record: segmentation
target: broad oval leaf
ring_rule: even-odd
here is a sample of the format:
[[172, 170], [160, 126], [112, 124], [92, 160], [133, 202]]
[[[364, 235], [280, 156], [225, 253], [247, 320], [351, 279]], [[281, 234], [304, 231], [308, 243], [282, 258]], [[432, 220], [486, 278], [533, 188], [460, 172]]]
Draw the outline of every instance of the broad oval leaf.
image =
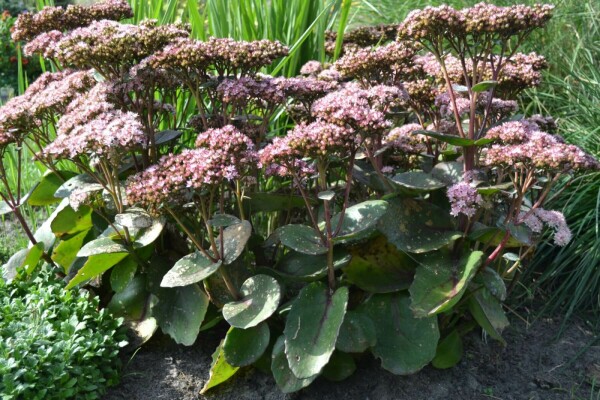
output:
[[[337, 243], [343, 243], [348, 242], [352, 239], [356, 238], [358, 234], [374, 227], [382, 216], [386, 213], [388, 205], [387, 201], [379, 200], [370, 200], [352, 206], [347, 208], [338, 233], [334, 240]], [[339, 221], [340, 223], [341, 213], [332, 216], [332, 228], [334, 232], [338, 229]]]
[[235, 216], [227, 214], [223, 214], [217, 213], [219, 214], [214, 214], [212, 218], [208, 222], [210, 226], [217, 227], [226, 227], [237, 224], [241, 223], [241, 220]]
[[437, 251], [423, 255], [420, 259], [420, 264], [417, 268], [414, 280], [409, 290], [411, 295], [411, 307], [416, 317], [425, 317], [434, 315], [449, 309], [457, 303], [463, 295], [469, 282], [473, 278], [482, 262], [483, 252], [475, 251], [465, 255], [459, 259], [453, 259], [450, 252]]
[[130, 320], [142, 320], [145, 316], [149, 293], [147, 292], [145, 279], [141, 276], [136, 276], [127, 286], [124, 290], [118, 293], [114, 294], [107, 307], [112, 314], [116, 316], [124, 317]]
[[112, 253], [100, 253], [88, 257], [84, 264], [77, 272], [75, 276], [71, 279], [66, 287], [68, 289], [73, 287], [76, 285], [89, 280], [95, 278], [115, 265], [126, 257], [127, 257], [128, 253], [122, 252], [116, 252]]
[[489, 90], [497, 86], [498, 85], [498, 81], [493, 80], [489, 80], [487, 81], [482, 81], [474, 85], [471, 89], [474, 92], [481, 92]]
[[51, 257], [54, 262], [63, 268], [64, 272], [68, 272], [68, 268], [73, 262], [77, 256], [78, 251], [80, 250], [86, 240], [92, 235], [89, 230], [73, 234], [63, 238], [53, 249]]
[[[268, 212], [289, 210], [295, 208], [303, 208], [306, 206], [302, 196], [297, 196], [274, 193], [267, 193], [255, 192], [257, 193], [247, 194], [248, 200], [245, 202], [250, 212]], [[316, 201], [311, 200], [311, 204], [316, 204]]]
[[444, 162], [438, 163], [432, 168], [431, 172], [431, 176], [447, 185], [451, 185], [463, 180], [463, 162], [450, 161], [448, 162]]
[[291, 370], [285, 353], [285, 336], [280, 336], [277, 340], [273, 348], [272, 354], [271, 369], [272, 372], [277, 385], [283, 393], [292, 393], [308, 386], [317, 378], [318, 374], [304, 379], [297, 378]]
[[156, 241], [162, 232], [164, 228], [165, 224], [165, 220], [162, 218], [152, 218], [150, 226], [138, 230], [135, 234], [133, 238], [133, 247], [137, 249], [143, 247], [147, 246], [151, 244]]
[[328, 249], [322, 243], [320, 237], [314, 229], [305, 225], [294, 225], [292, 224], [283, 226], [277, 229], [276, 234], [283, 245], [296, 251], [304, 254], [317, 255], [327, 253]]
[[431, 191], [440, 189], [446, 186], [446, 184], [438, 180], [428, 173], [421, 171], [409, 171], [395, 175], [391, 180], [397, 185], [404, 189], [407, 189], [407, 192], [416, 194], [429, 192]]
[[129, 256], [124, 259], [114, 266], [111, 272], [110, 276], [110, 280], [111, 288], [116, 292], [120, 292], [124, 290], [134, 277], [138, 267], [137, 263], [133, 257]]
[[297, 378], [309, 378], [319, 373], [328, 362], [334, 350], [339, 332], [346, 310], [348, 299], [348, 288], [342, 287], [332, 294], [327, 286], [319, 282], [314, 282], [303, 288], [294, 302], [287, 317], [284, 333], [285, 337], [285, 351], [291, 369]]
[[344, 272], [348, 281], [354, 284], [363, 290], [372, 293], [385, 293], [408, 289], [413, 279], [416, 266], [414, 259], [407, 254], [398, 250], [395, 246], [389, 243], [383, 235], [381, 235], [363, 246], [352, 250], [352, 257], [350, 263], [344, 268]]
[[50, 227], [52, 231], [58, 238], [80, 232], [87, 231], [93, 227], [92, 216], [93, 210], [90, 206], [82, 205], [76, 212], [71, 206], [66, 206], [55, 215], [50, 224]]
[[328, 364], [324, 367], [323, 372], [323, 376], [328, 380], [335, 382], [339, 382], [344, 380], [351, 376], [356, 370], [356, 364], [353, 357], [349, 354], [337, 351], [335, 351], [332, 355]]
[[506, 345], [506, 343], [501, 334], [502, 330], [508, 326], [509, 322], [503, 310], [500, 302], [485, 288], [481, 288], [477, 290], [469, 300], [469, 310], [479, 325], [493, 338]]
[[436, 352], [436, 357], [432, 360], [432, 364], [435, 368], [442, 369], [446, 369], [455, 366], [462, 359], [463, 353], [463, 345], [461, 337], [457, 330], [455, 329], [439, 342]]
[[223, 346], [224, 342], [222, 340], [221, 342], [215, 351], [212, 356], [212, 361], [209, 378], [200, 392], [200, 394], [204, 394], [210, 389], [230, 379], [239, 369], [239, 367], [235, 367], [229, 364], [224, 357]]
[[421, 318], [415, 318], [410, 309], [410, 300], [408, 294], [402, 292], [386, 294], [376, 294], [370, 297], [367, 301], [357, 308], [357, 311], [364, 313], [374, 322], [378, 342], [371, 348], [374, 356], [381, 359], [383, 368], [397, 375], [406, 375], [414, 373], [420, 370], [434, 358], [439, 338], [437, 317]]
[[223, 306], [223, 315], [226, 321], [232, 326], [244, 329], [252, 327], [257, 325], [268, 318], [277, 310], [281, 297], [281, 290], [277, 281], [272, 277], [265, 275], [256, 275], [246, 280], [241, 287], [241, 293], [244, 297], [238, 301], [228, 303]]
[[161, 145], [169, 142], [180, 137], [182, 133], [181, 131], [171, 130], [164, 130], [155, 134], [155, 145]]
[[107, 254], [112, 253], [127, 253], [128, 250], [123, 244], [116, 242], [110, 238], [106, 237], [100, 237], [87, 243], [81, 248], [77, 254], [78, 257], [87, 257], [95, 255]]
[[411, 253], [422, 253], [439, 249], [447, 245], [462, 236], [462, 233], [456, 231], [453, 220], [448, 212], [424, 200], [397, 197], [388, 200], [389, 205], [387, 213], [380, 221], [377, 229], [386, 236], [389, 242], [396, 246], [399, 250]]
[[354, 311], [348, 311], [345, 316], [335, 345], [336, 349], [346, 353], [361, 353], [376, 345], [377, 340], [375, 328], [373, 321], [365, 314]]
[[223, 350], [226, 361], [233, 366], [242, 367], [251, 365], [260, 359], [268, 347], [270, 339], [270, 331], [267, 323], [263, 323], [250, 328], [244, 329], [233, 327], [230, 328], [224, 340]]
[[144, 210], [140, 208], [130, 208], [123, 213], [115, 215], [115, 223], [121, 226], [126, 227], [130, 229], [142, 229], [151, 227], [154, 221], [154, 219]]
[[61, 197], [55, 197], [55, 194], [58, 189], [64, 182], [77, 174], [71, 171], [56, 171], [59, 173], [54, 172], [50, 172], [42, 177], [39, 183], [31, 193], [27, 201], [30, 205], [37, 206], [44, 206], [56, 203], [60, 201]]
[[487, 288], [490, 293], [500, 301], [505, 301], [507, 294], [507, 289], [504, 281], [502, 277], [493, 269], [487, 266], [482, 272], [475, 277], [474, 282], [481, 283]]
[[239, 223], [225, 228], [223, 232], [223, 263], [226, 265], [230, 264], [236, 260], [242, 253], [252, 233], [252, 227], [249, 221], [242, 221]]
[[201, 290], [197, 284], [190, 285], [173, 289], [169, 288], [163, 288], [158, 291], [158, 295], [159, 301], [153, 310], [153, 314], [162, 330], [165, 333], [172, 337], [175, 342], [187, 346], [193, 345], [198, 335], [209, 304], [209, 300], [205, 293]]
[[198, 251], [183, 257], [167, 272], [163, 278], [160, 285], [162, 287], [175, 287], [191, 285], [205, 279], [217, 271], [221, 264], [220, 260], [214, 262], [201, 253]]
[[82, 174], [74, 177], [70, 179], [63, 184], [58, 188], [54, 194], [55, 197], [60, 198], [65, 198], [67, 197], [76, 190], [83, 192], [94, 192], [103, 190], [103, 186], [95, 181], [93, 178], [86, 174]]
[[[308, 255], [293, 251], [290, 251], [283, 256], [277, 264], [275, 272], [279, 276], [290, 279], [310, 282], [322, 278], [327, 275], [327, 255]], [[352, 257], [345, 249], [339, 247], [334, 249], [333, 260], [334, 269], [344, 268], [349, 263]]]

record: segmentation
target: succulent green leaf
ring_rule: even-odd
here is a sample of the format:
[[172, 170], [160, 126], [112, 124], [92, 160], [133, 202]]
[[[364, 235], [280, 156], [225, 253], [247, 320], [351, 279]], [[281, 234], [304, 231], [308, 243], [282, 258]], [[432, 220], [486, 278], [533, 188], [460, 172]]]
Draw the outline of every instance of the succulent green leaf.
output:
[[506, 343], [501, 334], [502, 330], [508, 326], [509, 322], [503, 310], [500, 302], [485, 288], [479, 288], [471, 297], [469, 301], [469, 310], [477, 322], [485, 331], [488, 335], [506, 345]]
[[[290, 251], [279, 260], [275, 271], [277, 275], [288, 279], [305, 281], [309, 282], [320, 279], [327, 275], [327, 255], [310, 255], [299, 253], [294, 251]], [[344, 249], [340, 247], [334, 249], [333, 260], [334, 269], [344, 268], [350, 261], [352, 256]]]
[[226, 265], [230, 264], [236, 260], [242, 253], [252, 233], [252, 227], [249, 221], [242, 221], [239, 223], [225, 228], [223, 232], [223, 263]]
[[115, 252], [113, 253], [99, 253], [88, 257], [83, 266], [77, 272], [75, 276], [71, 279], [66, 287], [68, 289], [73, 287], [76, 285], [94, 278], [111, 268], [126, 257], [129, 254], [125, 252]]
[[320, 237], [314, 229], [305, 225], [286, 225], [277, 229], [276, 233], [278, 236], [281, 243], [287, 247], [304, 254], [314, 255], [325, 254], [329, 250], [322, 243]]
[[[305, 208], [305, 203], [302, 197], [273, 193], [260, 193], [258, 192], [247, 195], [248, 199], [247, 201], [249, 210], [253, 212], [268, 212], [289, 210], [295, 208]], [[316, 203], [314, 200], [310, 203]]]
[[457, 330], [455, 329], [439, 342], [435, 356], [431, 363], [435, 368], [442, 369], [446, 369], [455, 366], [462, 359], [463, 353], [463, 345], [461, 337]]
[[474, 282], [481, 283], [485, 286], [490, 293], [500, 301], [505, 301], [507, 294], [507, 289], [503, 279], [496, 271], [491, 268], [486, 267], [482, 272], [475, 277]]
[[123, 244], [116, 242], [110, 238], [106, 237], [100, 237], [87, 243], [81, 248], [77, 254], [78, 257], [87, 257], [97, 255], [113, 253], [126, 253], [128, 250]]
[[201, 389], [200, 394], [204, 394], [210, 389], [230, 379], [239, 369], [239, 367], [235, 367], [229, 364], [225, 359], [223, 349], [224, 341], [221, 342], [212, 356], [213, 361], [211, 366], [209, 378], [203, 388]]
[[335, 192], [331, 190], [327, 190], [325, 191], [319, 192], [317, 195], [318, 198], [325, 201], [331, 201], [335, 196]]
[[114, 294], [107, 307], [108, 309], [113, 315], [126, 318], [129, 320], [139, 321], [144, 319], [147, 315], [147, 307], [149, 299], [149, 294], [146, 289], [146, 283], [144, 278], [138, 275], [131, 281], [123, 291]]
[[407, 193], [416, 195], [422, 193], [424, 193], [443, 188], [446, 184], [438, 180], [428, 173], [421, 171], [409, 171], [395, 175], [391, 180], [402, 189], [404, 189]]
[[77, 254], [83, 245], [86, 239], [90, 234], [90, 230], [80, 232], [64, 237], [54, 249], [51, 258], [67, 272], [68, 269], [77, 256]]
[[294, 302], [288, 315], [284, 331], [285, 339], [285, 351], [291, 369], [297, 378], [309, 378], [319, 373], [328, 362], [334, 350], [339, 332], [346, 310], [348, 299], [348, 287], [341, 287], [332, 294], [327, 286], [319, 282], [314, 282], [304, 287]]
[[353, 357], [349, 354], [335, 351], [332, 355], [328, 364], [324, 367], [323, 372], [323, 376], [327, 379], [331, 381], [336, 382], [342, 381], [346, 379], [352, 375], [356, 370], [356, 364]]
[[82, 174], [71, 178], [59, 187], [54, 194], [55, 197], [60, 198], [66, 198], [72, 193], [76, 190], [83, 192], [95, 192], [100, 191], [103, 189], [102, 185], [96, 182], [93, 178], [86, 174]]
[[482, 146], [493, 142], [493, 139], [484, 138], [478, 139], [473, 139], [463, 138], [459, 136], [448, 135], [439, 133], [434, 131], [423, 130], [413, 131], [413, 134], [421, 134], [427, 136], [432, 137], [443, 142], [458, 146], [468, 147], [473, 146]]
[[213, 216], [208, 222], [211, 226], [216, 227], [227, 227], [233, 225], [238, 224], [242, 221], [240, 219], [232, 215], [227, 214], [223, 214], [217, 213], [219, 214], [214, 214]]
[[164, 130], [155, 134], [155, 142], [156, 146], [164, 144], [176, 139], [181, 136], [182, 132], [181, 131], [171, 130]]
[[[212, 303], [221, 309], [225, 304], [239, 300], [233, 298], [220, 274], [213, 274], [206, 278], [203, 282], [205, 290], [210, 298]], [[240, 258], [230, 265], [221, 265], [220, 268], [224, 269], [229, 276], [233, 285], [237, 288], [241, 288], [244, 282], [255, 274], [251, 264], [241, 256]]]
[[439, 338], [437, 317], [421, 318], [415, 318], [410, 308], [410, 298], [405, 292], [385, 294], [376, 294], [370, 297], [367, 301], [357, 308], [357, 311], [364, 313], [374, 322], [378, 342], [371, 348], [374, 356], [381, 359], [383, 368], [397, 375], [405, 375], [415, 373], [421, 369], [434, 358]]
[[290, 393], [295, 392], [310, 385], [318, 376], [317, 374], [308, 378], [301, 379], [297, 378], [291, 370], [285, 353], [285, 336], [280, 336], [277, 340], [273, 348], [272, 355], [271, 369], [277, 385], [283, 393]]
[[[489, 227], [477, 222], [473, 224], [472, 232], [469, 235], [469, 239], [496, 246], [502, 242], [507, 230], [497, 227]], [[508, 240], [504, 245], [505, 248], [519, 248], [524, 245], [516, 238], [511, 235]]]
[[411, 253], [422, 253], [439, 249], [447, 245], [463, 235], [456, 231], [450, 213], [424, 200], [397, 197], [388, 200], [389, 206], [386, 215], [379, 221], [378, 228], [387, 238], [389, 242], [396, 246], [399, 250]]
[[248, 366], [259, 360], [269, 346], [270, 336], [270, 331], [267, 323], [263, 323], [250, 328], [244, 329], [233, 327], [230, 328], [224, 340], [223, 351], [225, 358], [230, 365], [238, 367]]
[[55, 215], [50, 225], [52, 231], [58, 238], [80, 232], [87, 231], [93, 227], [92, 218], [92, 208], [83, 204], [77, 211], [69, 206], [65, 207]]
[[37, 243], [36, 245], [20, 250], [11, 256], [9, 260], [2, 267], [2, 277], [6, 282], [10, 282], [18, 276], [21, 271], [30, 274], [36, 268], [42, 257], [44, 251], [44, 247], [43, 243]]
[[159, 301], [153, 310], [153, 314], [163, 332], [172, 337], [175, 342], [187, 346], [193, 345], [198, 335], [208, 307], [209, 299], [196, 283], [187, 286], [174, 288], [161, 288], [158, 293]]
[[375, 328], [373, 321], [365, 314], [354, 311], [348, 311], [345, 316], [335, 345], [336, 349], [346, 353], [361, 353], [368, 349], [376, 344], [377, 340]]
[[384, 236], [379, 236], [365, 245], [352, 251], [352, 257], [350, 263], [343, 269], [349, 282], [354, 284], [363, 290], [373, 293], [385, 293], [408, 289], [413, 279], [416, 266], [414, 259], [405, 253], [400, 251], [393, 245], [388, 242]]
[[54, 196], [59, 187], [64, 183], [64, 179], [69, 179], [76, 175], [76, 173], [69, 171], [59, 171], [60, 176], [55, 172], [51, 172], [43, 176], [39, 183], [31, 193], [28, 199], [28, 203], [33, 206], [44, 206], [53, 204], [58, 202], [62, 199]]
[[243, 297], [241, 300], [225, 304], [222, 311], [225, 319], [232, 326], [245, 329], [255, 326], [268, 318], [277, 310], [281, 297], [281, 289], [276, 279], [266, 275], [256, 275], [246, 280], [241, 287], [241, 293]]
[[137, 249], [138, 248], [144, 247], [149, 245], [156, 241], [162, 232], [166, 221], [162, 218], [152, 218], [149, 226], [144, 228], [140, 228], [135, 234], [133, 238], [134, 242], [133, 247]]
[[183, 257], [167, 272], [163, 278], [160, 286], [165, 287], [172, 287], [187, 286], [205, 279], [217, 271], [221, 264], [220, 260], [214, 262], [201, 253], [198, 251]]
[[138, 265], [134, 258], [129, 256], [124, 259], [114, 266], [111, 272], [110, 279], [111, 288], [116, 292], [120, 292], [124, 290], [134, 277], [138, 267]]
[[129, 229], [142, 229], [151, 227], [153, 225], [154, 219], [144, 210], [140, 208], [131, 208], [120, 214], [115, 215], [115, 223], [123, 227], [127, 227]]
[[487, 81], [482, 81], [474, 85], [471, 89], [474, 92], [481, 92], [489, 90], [497, 86], [498, 85], [498, 81], [493, 80], [489, 80]]
[[451, 162], [442, 162], [437, 164], [432, 168], [431, 175], [436, 179], [448, 185], [455, 184], [463, 179], [463, 162], [449, 161]]
[[[347, 208], [343, 218], [341, 227], [337, 235], [334, 240], [338, 243], [343, 243], [348, 242], [362, 232], [374, 227], [380, 219], [387, 212], [388, 202], [381, 200], [370, 200], [352, 206]], [[332, 228], [334, 232], [338, 229], [339, 222], [341, 217], [341, 213], [332, 216]]]
[[411, 307], [416, 317], [428, 317], [446, 311], [456, 304], [463, 295], [468, 284], [476, 273], [483, 259], [483, 252], [475, 251], [465, 255], [459, 259], [453, 259], [449, 252], [441, 251], [435, 251], [423, 255], [420, 259], [420, 264], [417, 268], [414, 280], [409, 290], [411, 295]]

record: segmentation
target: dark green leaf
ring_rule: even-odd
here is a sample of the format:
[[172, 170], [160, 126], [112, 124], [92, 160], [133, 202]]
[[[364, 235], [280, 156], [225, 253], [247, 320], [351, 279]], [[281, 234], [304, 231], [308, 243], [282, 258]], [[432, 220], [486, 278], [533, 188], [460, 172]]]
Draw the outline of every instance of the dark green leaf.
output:
[[90, 234], [90, 230], [84, 231], [63, 237], [59, 244], [54, 249], [51, 258], [66, 272], [77, 256], [77, 254], [83, 245], [86, 239]]
[[[284, 278], [295, 279], [309, 282], [320, 279], [327, 275], [327, 255], [309, 255], [300, 253], [293, 251], [289, 251], [277, 264], [276, 274]], [[351, 261], [351, 256], [344, 248], [335, 248], [333, 256], [334, 265], [334, 269], [344, 268]]]
[[242, 221], [240, 219], [232, 215], [226, 214], [214, 214], [213, 216], [208, 222], [211, 226], [216, 227], [227, 227], [233, 225], [238, 224]]
[[218, 270], [221, 265], [221, 260], [214, 262], [201, 253], [197, 251], [188, 255], [177, 261], [173, 267], [163, 278], [161, 284], [162, 287], [171, 287], [186, 286], [204, 280]]
[[271, 369], [275, 380], [278, 386], [283, 393], [290, 393], [295, 392], [311, 384], [316, 378], [318, 374], [308, 378], [302, 379], [297, 378], [291, 370], [285, 353], [285, 337], [280, 335], [275, 344], [272, 353], [272, 358]]
[[239, 369], [239, 367], [232, 367], [225, 359], [223, 351], [223, 340], [212, 355], [213, 362], [211, 366], [209, 378], [200, 392], [200, 394], [204, 394], [210, 389], [230, 379]]
[[380, 236], [375, 239], [364, 246], [357, 248], [352, 251], [352, 258], [348, 266], [343, 269], [349, 282], [368, 292], [375, 293], [387, 293], [407, 289], [410, 285], [413, 279], [416, 263], [412, 258], [389, 243], [384, 236]]
[[339, 288], [333, 295], [323, 283], [315, 282], [303, 288], [294, 303], [287, 317], [286, 325], [284, 330], [286, 354], [290, 367], [296, 377], [301, 378], [309, 378], [319, 373], [328, 362], [334, 350], [335, 345], [346, 310], [348, 298], [348, 289], [344, 287]]
[[476, 251], [465, 255], [459, 259], [453, 259], [449, 252], [440, 251], [424, 254], [420, 259], [420, 265], [417, 269], [413, 282], [410, 288], [411, 300], [411, 307], [416, 317], [425, 317], [434, 315], [448, 310], [456, 304], [463, 295], [468, 284], [481, 264], [484, 252]]
[[250, 328], [244, 329], [233, 327], [230, 328], [225, 338], [223, 346], [223, 351], [226, 361], [233, 366], [241, 367], [248, 366], [256, 362], [264, 353], [269, 345], [270, 337], [270, 332], [269, 327], [266, 323], [262, 323]]
[[[380, 218], [385, 215], [388, 205], [386, 201], [380, 200], [369, 200], [347, 208], [338, 234], [334, 240], [338, 243], [345, 243], [356, 237], [358, 234], [375, 226]], [[332, 228], [334, 232], [338, 229], [338, 225], [342, 214], [337, 214], [332, 217]]]
[[[252, 193], [247, 196], [250, 210], [253, 212], [262, 212], [283, 211], [295, 208], [305, 208], [305, 203], [302, 197], [296, 196], [273, 193]], [[312, 204], [317, 203], [313, 201]]]
[[243, 221], [237, 224], [232, 225], [224, 229], [223, 234], [223, 263], [226, 265], [230, 264], [236, 260], [242, 253], [252, 233], [252, 225], [247, 221]]
[[127, 253], [127, 248], [123, 245], [107, 237], [100, 237], [87, 243], [81, 248], [77, 254], [78, 257], [87, 257], [97, 255], [115, 253]]
[[136, 276], [127, 286], [123, 291], [114, 294], [107, 307], [110, 312], [114, 315], [137, 321], [144, 319], [147, 313], [146, 307], [147, 305], [149, 295], [145, 288], [146, 283], [142, 276]]
[[241, 288], [242, 299], [238, 301], [228, 303], [223, 306], [223, 315], [229, 324], [235, 327], [246, 329], [257, 325], [271, 316], [277, 310], [281, 297], [281, 290], [279, 285], [275, 279], [266, 275], [256, 275], [246, 280]]
[[348, 311], [345, 316], [342, 324], [340, 330], [335, 347], [339, 350], [348, 353], [361, 353], [375, 345], [377, 341], [375, 327], [372, 320], [367, 315], [354, 311]]
[[60, 198], [65, 198], [67, 197], [76, 190], [83, 192], [93, 192], [100, 191], [103, 189], [102, 185], [96, 182], [93, 178], [86, 174], [82, 174], [71, 178], [66, 182], [59, 187], [54, 194], [55, 197]]
[[159, 301], [154, 308], [153, 313], [159, 324], [163, 332], [171, 336], [175, 342], [187, 346], [193, 345], [198, 335], [208, 307], [209, 300], [205, 293], [201, 290], [197, 284], [188, 285], [188, 286], [173, 288], [161, 288], [158, 293]]
[[431, 174], [421, 171], [409, 171], [395, 175], [391, 180], [397, 185], [404, 189], [407, 189], [409, 193], [419, 194], [428, 192], [442, 188], [446, 186], [444, 183], [434, 178]]
[[116, 292], [120, 292], [124, 290], [134, 277], [137, 270], [138, 265], [133, 257], [129, 256], [124, 259], [114, 266], [111, 272], [110, 278], [111, 288]]
[[73, 287], [78, 284], [86, 281], [95, 278], [115, 265], [126, 257], [127, 257], [128, 253], [101, 253], [88, 257], [84, 265], [70, 281], [66, 287], [68, 289]]
[[52, 231], [58, 238], [80, 232], [87, 231], [93, 227], [92, 218], [92, 213], [93, 211], [91, 207], [83, 205], [76, 211], [69, 206], [65, 207], [55, 215], [50, 225]]
[[300, 253], [314, 255], [325, 254], [329, 250], [322, 243], [320, 237], [314, 229], [305, 225], [286, 225], [277, 229], [276, 233], [278, 236], [282, 244]]
[[165, 130], [159, 132], [155, 134], [155, 143], [157, 146], [160, 145], [167, 143], [181, 136], [182, 132], [181, 131], [171, 130]]
[[387, 238], [389, 242], [393, 244], [400, 250], [413, 253], [422, 253], [442, 248], [463, 235], [455, 230], [453, 220], [448, 212], [424, 200], [397, 197], [388, 200], [389, 205], [387, 213], [379, 222], [378, 228]]
[[503, 310], [500, 302], [485, 288], [479, 288], [469, 300], [469, 309], [471, 313], [480, 326], [493, 338], [504, 344], [506, 343], [501, 334], [502, 330], [508, 326], [509, 322]]
[[439, 342], [435, 357], [432, 361], [432, 365], [436, 368], [441, 369], [446, 369], [455, 366], [462, 359], [463, 353], [463, 345], [461, 337], [457, 330], [455, 329]]
[[435, 165], [431, 171], [431, 175], [436, 179], [448, 185], [455, 184], [463, 179], [463, 162], [458, 162], [452, 161], [450, 162], [442, 162]]
[[332, 355], [328, 364], [324, 367], [323, 372], [323, 376], [327, 379], [331, 381], [337, 382], [342, 381], [346, 379], [352, 375], [356, 370], [356, 365], [352, 356], [346, 353], [335, 351]]
[[410, 309], [410, 300], [408, 294], [402, 293], [374, 294], [356, 310], [369, 316], [374, 323], [377, 337], [377, 343], [372, 349], [374, 356], [381, 359], [383, 368], [395, 374], [405, 375], [417, 372], [434, 358], [439, 338], [437, 317], [421, 318], [415, 318]]

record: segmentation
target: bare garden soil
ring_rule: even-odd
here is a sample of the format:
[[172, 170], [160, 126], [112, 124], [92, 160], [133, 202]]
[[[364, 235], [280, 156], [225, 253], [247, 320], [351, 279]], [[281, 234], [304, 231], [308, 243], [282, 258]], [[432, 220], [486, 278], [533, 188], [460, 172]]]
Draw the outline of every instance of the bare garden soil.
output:
[[509, 400], [600, 399], [600, 342], [581, 320], [571, 322], [561, 337], [556, 339], [560, 324], [558, 319], [539, 319], [530, 324], [515, 316], [503, 335], [507, 342], [506, 348], [490, 339], [486, 341], [479, 333], [474, 331], [465, 338], [465, 351], [463, 359], [456, 367], [448, 370], [437, 370], [429, 366], [414, 376], [396, 376], [382, 369], [379, 362], [369, 355], [362, 356], [358, 362], [358, 368], [354, 375], [343, 382], [334, 383], [320, 378], [307, 389], [287, 395], [281, 393], [270, 376], [256, 369], [242, 369], [229, 381], [203, 395], [198, 394], [208, 377], [212, 354], [222, 335], [213, 333], [202, 333], [194, 347], [178, 346], [165, 336], [157, 336], [132, 356], [128, 356], [120, 385], [111, 389], [103, 399], [107, 400], [200, 399], [223, 400], [252, 400], [256, 399], [275, 400], [355, 400], [377, 400], [496, 399]]

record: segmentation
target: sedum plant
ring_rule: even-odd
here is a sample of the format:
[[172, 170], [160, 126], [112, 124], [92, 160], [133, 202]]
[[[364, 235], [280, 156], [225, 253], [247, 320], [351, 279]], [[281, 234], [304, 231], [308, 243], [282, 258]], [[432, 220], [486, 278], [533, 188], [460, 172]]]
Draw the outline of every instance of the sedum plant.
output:
[[30, 234], [32, 246], [16, 254], [3, 268], [7, 279], [25, 279], [40, 262], [52, 264], [70, 287], [92, 286], [114, 313], [125, 318], [141, 344], [159, 328], [179, 343], [191, 346], [203, 331], [225, 322], [230, 328], [217, 350], [205, 391], [229, 379], [241, 367], [255, 365], [270, 369], [283, 392], [295, 392], [321, 376], [340, 381], [354, 372], [356, 354], [370, 351], [393, 374], [412, 374], [430, 363], [439, 368], [450, 368], [462, 357], [462, 335], [478, 326], [497, 341], [508, 322], [501, 305], [519, 278], [519, 265], [532, 251], [545, 228], [552, 229], [557, 246], [566, 244], [572, 236], [561, 213], [543, 208], [553, 185], [584, 170], [599, 169], [598, 161], [554, 134], [556, 127], [551, 117], [518, 115], [516, 97], [522, 90], [539, 84], [545, 58], [516, 51], [532, 30], [544, 25], [552, 15], [551, 5], [499, 7], [481, 4], [460, 11], [444, 6], [414, 11], [400, 25], [358, 29], [339, 38], [329, 34], [325, 51], [343, 54], [333, 63], [308, 62], [297, 77], [272, 77], [260, 72], [289, 51], [284, 44], [265, 40], [249, 42], [212, 38], [204, 42], [191, 39], [186, 25], [158, 25], [151, 20], [133, 26], [115, 22], [132, 14], [124, 1], [111, 0], [86, 8], [46, 8], [36, 15], [26, 14], [17, 21], [14, 39], [28, 41], [24, 51], [49, 58], [56, 71], [44, 75], [0, 111], [0, 145], [28, 148], [49, 171], [27, 199], [5, 190], [5, 207], [18, 215], [21, 202], [59, 205], [39, 232]]

